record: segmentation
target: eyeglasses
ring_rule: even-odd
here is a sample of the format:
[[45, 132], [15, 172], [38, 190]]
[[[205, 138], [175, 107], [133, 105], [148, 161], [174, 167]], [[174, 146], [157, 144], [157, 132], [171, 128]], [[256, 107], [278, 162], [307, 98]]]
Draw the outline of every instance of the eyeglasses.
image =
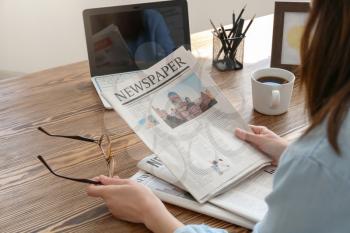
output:
[[[38, 127], [38, 130], [44, 133], [49, 136], [54, 137], [58, 137], [76, 140], [94, 143], [98, 144], [98, 145], [107, 164], [108, 174], [109, 177], [113, 177], [115, 168], [115, 159], [111, 152], [111, 141], [108, 135], [104, 134], [97, 139], [90, 138], [86, 137], [78, 136], [60, 135], [52, 134], [48, 132], [44, 129], [42, 127]], [[97, 185], [102, 183], [88, 179], [73, 178], [69, 177], [60, 175], [54, 172], [48, 164], [41, 155], [36, 156], [50, 172], [54, 175], [61, 178], [67, 179], [73, 181], [91, 184], [95, 184]]]

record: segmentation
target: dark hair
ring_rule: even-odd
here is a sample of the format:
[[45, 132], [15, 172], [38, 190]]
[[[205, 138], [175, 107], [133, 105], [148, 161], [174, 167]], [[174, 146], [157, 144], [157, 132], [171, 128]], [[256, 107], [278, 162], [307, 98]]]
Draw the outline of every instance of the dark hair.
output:
[[338, 136], [340, 129], [349, 109], [350, 101], [350, 0], [313, 0], [312, 2], [310, 15], [305, 29], [301, 44], [301, 61], [300, 72], [302, 85], [306, 90], [306, 107], [310, 118], [311, 124], [305, 134], [309, 132], [324, 121], [327, 117], [328, 123], [327, 128], [328, 138], [329, 142], [337, 153], [340, 154], [340, 149], [338, 143]]

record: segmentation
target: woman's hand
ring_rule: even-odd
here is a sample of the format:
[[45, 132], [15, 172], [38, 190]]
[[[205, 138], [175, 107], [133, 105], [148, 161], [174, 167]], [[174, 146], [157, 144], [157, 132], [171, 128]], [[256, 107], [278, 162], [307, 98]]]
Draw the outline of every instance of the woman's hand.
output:
[[117, 218], [123, 220], [136, 223], [143, 223], [152, 231], [156, 233], [173, 233], [178, 227], [182, 226], [182, 223], [178, 221], [175, 217], [171, 215], [161, 201], [154, 195], [150, 189], [143, 185], [129, 179], [111, 178], [105, 176], [101, 176], [95, 179], [99, 181], [104, 185], [88, 185], [87, 192], [89, 196], [103, 198], [112, 215]]
[[235, 132], [236, 137], [249, 143], [273, 159], [273, 164], [277, 165], [280, 157], [288, 145], [288, 142], [267, 128], [263, 126], [258, 126], [250, 125], [252, 132], [250, 132], [237, 128]]

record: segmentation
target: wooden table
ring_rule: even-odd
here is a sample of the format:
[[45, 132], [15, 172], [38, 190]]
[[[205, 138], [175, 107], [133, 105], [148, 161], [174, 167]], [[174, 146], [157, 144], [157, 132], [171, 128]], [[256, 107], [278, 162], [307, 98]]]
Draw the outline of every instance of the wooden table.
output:
[[[69, 176], [89, 178], [106, 172], [105, 164], [96, 145], [77, 141], [49, 137], [36, 130], [39, 125], [52, 132], [63, 134], [80, 134], [99, 135], [106, 130], [113, 138], [113, 152], [118, 154], [118, 174], [123, 177], [129, 177], [137, 171], [136, 162], [151, 152], [147, 148], [116, 113], [104, 110], [90, 80], [87, 61], [56, 68], [18, 78], [0, 79], [0, 226], [1, 232], [123, 232], [148, 232], [144, 226], [116, 220], [110, 215], [101, 200], [87, 197], [85, 190], [85, 185], [60, 179], [53, 176], [36, 160], [36, 155], [41, 154], [56, 171]], [[303, 105], [303, 96], [298, 89], [298, 80], [289, 112], [280, 116], [264, 116], [253, 111], [251, 97], [250, 74], [253, 70], [269, 66], [272, 31], [272, 16], [266, 16], [256, 20], [245, 42], [245, 66], [242, 71], [221, 73], [211, 67], [211, 35], [210, 30], [192, 35], [192, 45], [194, 54], [199, 57], [205, 71], [211, 73], [217, 83], [232, 103], [241, 113], [246, 121], [253, 124], [266, 125], [279, 134], [291, 137], [297, 136], [307, 123]], [[186, 224], [204, 223], [214, 227], [224, 228], [231, 232], [250, 232], [245, 229], [171, 205], [167, 205], [170, 211]]]

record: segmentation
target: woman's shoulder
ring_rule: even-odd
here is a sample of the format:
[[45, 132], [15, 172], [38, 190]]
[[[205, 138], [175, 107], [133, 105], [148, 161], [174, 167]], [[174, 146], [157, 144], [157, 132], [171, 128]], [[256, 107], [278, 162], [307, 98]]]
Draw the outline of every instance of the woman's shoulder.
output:
[[337, 154], [329, 142], [328, 143], [327, 128], [328, 122], [326, 121], [314, 129], [308, 134], [298, 140], [289, 147], [286, 152], [281, 159], [281, 163], [286, 163], [290, 162], [294, 160], [305, 160], [303, 161], [311, 160], [318, 163], [322, 168], [350, 180], [350, 113], [348, 113], [342, 124], [338, 137], [338, 143], [341, 151], [341, 155]]
[[341, 128], [338, 140], [340, 146], [343, 154], [347, 154], [349, 157], [350, 151], [350, 111], [348, 111], [347, 115], [341, 127]]

